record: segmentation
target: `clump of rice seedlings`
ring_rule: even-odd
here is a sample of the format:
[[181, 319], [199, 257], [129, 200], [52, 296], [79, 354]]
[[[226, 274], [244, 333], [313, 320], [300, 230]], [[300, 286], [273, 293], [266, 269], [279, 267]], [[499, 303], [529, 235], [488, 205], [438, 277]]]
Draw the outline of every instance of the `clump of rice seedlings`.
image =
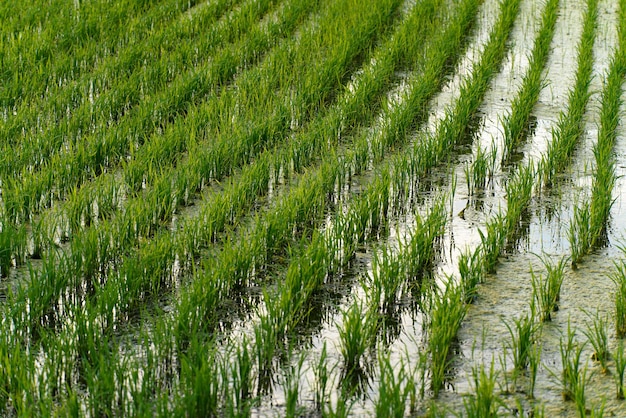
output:
[[313, 385], [315, 393], [315, 405], [318, 412], [325, 410], [328, 401], [327, 396], [328, 396], [327, 391], [331, 371], [329, 371], [327, 363], [328, 363], [328, 358], [326, 342], [325, 340], [319, 358], [313, 366], [313, 370], [315, 378]]
[[533, 400], [534, 396], [534, 391], [536, 383], [537, 374], [541, 361], [541, 346], [536, 342], [529, 351], [529, 380], [528, 397]]
[[614, 305], [615, 327], [617, 338], [624, 338], [626, 335], [626, 264], [622, 261], [619, 263], [615, 262], [615, 270], [610, 276], [616, 287], [614, 295]]
[[400, 240], [399, 257], [404, 265], [406, 276], [409, 281], [421, 280], [432, 267], [436, 256], [436, 244], [440, 239], [444, 232], [447, 216], [444, 200], [443, 196], [434, 203], [426, 219], [415, 212], [415, 225], [409, 232], [406, 241]]
[[531, 199], [533, 186], [535, 181], [535, 172], [534, 165], [531, 163], [520, 168], [514, 175], [506, 185], [507, 213], [504, 221], [506, 232], [506, 238], [509, 244], [513, 244], [518, 234], [524, 211], [526, 210]]
[[431, 377], [431, 387], [436, 397], [444, 383], [446, 371], [450, 363], [451, 347], [457, 336], [458, 331], [467, 311], [467, 306], [464, 302], [463, 288], [454, 284], [452, 278], [448, 278], [448, 283], [444, 291], [432, 290], [429, 296], [429, 305], [427, 313], [428, 349], [430, 355]]
[[465, 303], [470, 304], [474, 302], [477, 296], [477, 285], [483, 281], [483, 267], [481, 255], [481, 248], [479, 247], [472, 251], [466, 249], [459, 258], [459, 269], [461, 281], [461, 285], [463, 289], [464, 299]]
[[508, 322], [504, 322], [509, 332], [511, 339], [509, 346], [513, 355], [514, 365], [515, 369], [519, 371], [525, 370], [529, 365], [532, 351], [537, 339], [537, 333], [539, 329], [539, 325], [534, 320], [532, 315], [525, 314], [517, 319], [513, 319], [513, 327]]
[[494, 273], [496, 268], [501, 251], [503, 250], [507, 235], [506, 230], [505, 218], [500, 213], [493, 218], [486, 222], [486, 231], [479, 230], [480, 240], [481, 238], [482, 258], [483, 268], [486, 273]]
[[378, 389], [378, 396], [375, 402], [375, 415], [381, 417], [404, 417], [407, 409], [407, 404], [414, 389], [414, 384], [413, 377], [407, 371], [405, 365], [401, 362], [398, 369], [394, 368], [388, 353], [384, 353], [378, 356], [378, 378], [379, 382]]
[[560, 293], [564, 275], [565, 261], [566, 260], [563, 256], [558, 263], [554, 264], [548, 260], [542, 259], [542, 260], [547, 271], [545, 279], [540, 275], [536, 275], [531, 267], [531, 277], [533, 293], [533, 298], [531, 305], [533, 312], [539, 315], [540, 321], [544, 322], [552, 320], [552, 313], [558, 311], [558, 303], [560, 299]]
[[591, 233], [591, 216], [589, 202], [584, 202], [580, 205], [575, 205], [574, 208], [573, 218], [570, 223], [568, 231], [568, 238], [571, 249], [571, 260], [572, 268], [576, 269], [578, 264], [589, 251], [591, 247], [592, 238]]
[[258, 385], [257, 388], [257, 394], [269, 393], [271, 391], [273, 382], [274, 360], [275, 355], [280, 348], [280, 341], [276, 331], [276, 327], [273, 322], [273, 318], [264, 315], [260, 317], [260, 322], [254, 328], [254, 351], [256, 364]]
[[487, 153], [483, 148], [479, 146], [473, 157], [473, 163], [465, 165], [465, 173], [467, 186], [470, 196], [474, 195], [476, 192], [484, 189], [488, 180], [491, 181], [495, 168], [496, 149], [494, 146], [491, 152]]
[[392, 313], [397, 302], [398, 295], [405, 280], [402, 262], [400, 257], [393, 254], [392, 250], [388, 250], [387, 247], [382, 247], [381, 252], [375, 252], [372, 261], [372, 275], [371, 279], [373, 292], [371, 296], [376, 306], [380, 306], [385, 313]]
[[601, 317], [598, 311], [593, 319], [590, 314], [587, 314], [593, 322], [587, 324], [587, 329], [583, 331], [589, 342], [592, 346], [594, 350], [592, 357], [593, 360], [599, 362], [602, 368], [603, 373], [608, 373], [608, 361], [610, 357], [610, 352], [608, 346], [607, 325], [608, 321], [608, 317]]
[[616, 398], [622, 401], [625, 397], [624, 390], [624, 379], [626, 372], [626, 357], [624, 353], [624, 343], [622, 339], [619, 339], [613, 356], [615, 363], [615, 370], [614, 379], [616, 387]]
[[476, 365], [472, 369], [472, 380], [474, 393], [464, 397], [463, 401], [465, 413], [469, 418], [490, 418], [499, 416], [498, 412], [501, 407], [506, 407], [504, 401], [497, 396], [495, 391], [497, 380], [497, 374], [494, 370], [494, 362], [492, 358], [489, 370], [485, 372], [485, 367], [482, 363], [479, 369]]
[[362, 360], [366, 351], [373, 343], [376, 335], [377, 327], [377, 315], [363, 307], [362, 303], [356, 302], [349, 308], [343, 312], [342, 324], [339, 328], [340, 346], [340, 351], [344, 361], [344, 371], [349, 375], [358, 374], [363, 368]]
[[249, 343], [248, 338], [244, 336], [241, 344], [236, 346], [234, 360], [231, 373], [232, 377], [232, 384], [233, 394], [235, 398], [235, 404], [236, 410], [243, 411], [247, 407], [252, 393], [253, 373], [253, 358], [249, 348]]
[[301, 416], [305, 410], [303, 406], [299, 406], [300, 381], [303, 365], [306, 358], [306, 354], [304, 351], [299, 357], [298, 362], [294, 365], [289, 365], [285, 372], [283, 386], [285, 393], [285, 417], [296, 417]]
[[561, 355], [562, 371], [560, 374], [560, 381], [563, 399], [567, 401], [575, 401], [578, 409], [582, 408], [583, 416], [584, 418], [585, 404], [585, 388], [587, 381], [587, 370], [586, 366], [583, 368], [581, 360], [583, 349], [585, 344], [580, 344], [575, 341], [575, 333], [571, 328], [568, 321], [567, 337], [565, 341], [561, 337], [559, 346]]

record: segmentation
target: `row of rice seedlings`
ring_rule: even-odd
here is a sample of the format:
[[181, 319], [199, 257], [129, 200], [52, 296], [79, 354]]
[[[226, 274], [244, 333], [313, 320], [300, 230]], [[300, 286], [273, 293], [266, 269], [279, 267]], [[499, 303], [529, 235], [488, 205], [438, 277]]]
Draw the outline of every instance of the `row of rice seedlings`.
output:
[[[147, 123], [155, 117], [165, 122], [172, 117], [195, 96], [201, 97], [201, 89], [211, 88], [215, 85], [223, 84], [234, 72], [237, 64], [226, 59], [230, 51], [223, 50], [222, 59], [216, 58], [209, 66], [210, 70], [200, 74], [182, 76], [167, 92], [167, 96], [163, 93], [143, 102], [142, 110], [136, 110], [131, 117], [125, 119], [112, 130], [107, 127], [106, 135], [92, 135], [77, 144], [68, 144], [67, 152], [54, 156], [48, 161], [45, 169], [36, 173], [22, 169], [19, 181], [13, 177], [18, 173], [9, 173], [5, 183], [3, 196], [5, 209], [16, 221], [27, 220], [32, 213], [51, 205], [54, 198], [63, 198], [68, 191], [102, 171], [103, 167], [116, 160], [113, 155], [125, 154], [131, 140], [137, 137], [136, 133], [141, 133], [141, 137], [157, 129], [159, 124]], [[272, 37], [272, 31], [276, 30], [280, 33], [284, 23], [288, 27], [295, 22], [286, 21], [267, 26], [267, 30], [256, 32], [256, 40], [249, 37], [246, 44], [255, 44], [260, 48], [264, 41]], [[223, 73], [223, 64], [232, 70]], [[246, 59], [245, 53], [240, 59]]]
[[543, 72], [550, 50], [550, 46], [554, 33], [556, 21], [558, 14], [559, 0], [549, 0], [546, 4], [541, 18], [542, 22], [541, 27], [534, 41], [532, 50], [529, 57], [529, 68], [522, 80], [522, 84], [518, 93], [512, 101], [510, 112], [505, 116], [502, 124], [504, 128], [504, 147], [502, 155], [502, 163], [510, 161], [517, 148], [521, 145], [528, 133], [530, 115], [539, 97], [540, 92], [543, 86]]
[[[212, 208], [221, 210], [221, 215], [212, 219], [213, 223], [222, 218], [222, 225], [227, 221], [228, 215], [238, 217], [241, 209], [234, 215], [231, 209], [224, 208], [223, 204], [228, 203], [238, 205], [243, 208], [251, 206], [255, 195], [263, 194], [269, 179], [268, 161], [272, 159], [264, 158], [264, 164], [263, 159], [256, 165], [254, 170], [247, 171], [246, 181], [239, 180], [237, 183], [238, 192], [234, 195], [224, 197], [222, 194], [219, 200], [219, 204], [213, 205]], [[147, 272], [161, 270], [160, 276], [171, 276], [170, 266], [174, 265], [175, 249], [171, 247], [173, 243], [170, 239], [170, 242], [160, 243], [167, 246], [161, 247], [157, 244], [148, 243], [148, 248], [141, 252], [146, 258], [142, 263], [147, 270], [143, 270], [143, 275], [148, 279], [151, 275]], [[124, 219], [131, 218], [138, 222], [146, 217], [145, 212], [149, 216], [150, 198], [147, 205], [143, 204], [133, 208], [147, 209], [136, 212], [127, 210], [124, 215]], [[85, 245], [85, 240], [94, 234], [83, 233], [73, 241], [72, 246], [74, 248], [74, 242], [79, 242]], [[130, 264], [122, 268], [122, 272], [128, 272], [129, 276], [135, 276], [131, 273], [138, 267], [134, 264]], [[107, 258], [103, 258], [98, 263], [100, 269], [107, 268]], [[125, 244], [129, 244], [129, 240], [118, 237], [117, 242]], [[109, 242], [106, 238], [111, 231], [105, 231], [105, 237], [104, 242]], [[136, 292], [129, 292], [128, 297], [132, 299]], [[160, 259], [159, 263], [155, 264], [155, 254], [160, 254], [156, 259]], [[223, 229], [223, 226], [211, 232], [216, 233]], [[113, 255], [120, 250], [108, 251]], [[76, 253], [79, 254], [84, 254], [84, 250]], [[71, 275], [77, 272], [67, 272]], [[208, 237], [209, 241], [214, 238]], [[251, 191], [244, 191], [249, 188]], [[103, 242], [100, 238], [98, 242]], [[230, 222], [235, 221], [231, 219]]]
[[569, 91], [567, 110], [560, 113], [558, 122], [552, 133], [552, 137], [546, 153], [542, 158], [539, 169], [543, 184], [549, 187], [554, 183], [556, 174], [560, 172], [567, 165], [577, 143], [583, 132], [584, 125], [583, 118], [591, 93], [589, 89], [593, 68], [593, 49], [595, 38], [597, 14], [597, 0], [586, 0], [587, 9], [584, 18], [582, 35], [577, 48], [578, 54], [574, 87]]
[[574, 214], [568, 233], [572, 255], [572, 266], [576, 267], [591, 250], [604, 242], [611, 208], [614, 200], [612, 194], [616, 180], [615, 167], [614, 147], [617, 131], [622, 93], [622, 84], [624, 79], [626, 64], [626, 38], [624, 34], [626, 26], [625, 11], [621, 10], [620, 16], [619, 43], [610, 63], [601, 97], [600, 122], [597, 141], [594, 146], [595, 166], [592, 183], [591, 200], [582, 202], [574, 207]]
[[519, 236], [518, 232], [523, 225], [523, 214], [527, 209], [532, 196], [533, 182], [535, 171], [531, 163], [517, 170], [506, 184], [507, 210], [505, 214], [499, 213], [493, 218], [487, 221], [484, 231], [479, 229], [481, 244], [473, 251], [467, 250], [459, 257], [459, 270], [465, 301], [470, 303], [476, 298], [476, 287], [481, 281], [485, 273], [495, 273], [499, 258], [506, 245], [514, 245]]
[[[176, 87], [176, 81], [185, 78], [187, 83], [198, 84], [191, 71], [194, 67], [206, 69], [206, 65], [200, 65], [203, 59], [220, 50], [222, 46], [234, 42], [245, 35], [270, 8], [272, 1], [251, 4], [247, 3], [237, 10], [224, 15], [226, 5], [219, 3], [198, 13], [191, 26], [187, 20], [182, 24], [175, 24], [172, 30], [165, 30], [154, 37], [162, 42], [147, 45], [137, 44], [128, 54], [99, 67], [98, 72], [85, 76], [80, 85], [44, 100], [41, 107], [31, 104], [3, 127], [7, 135], [15, 139], [3, 145], [3, 154], [7, 156], [3, 166], [9, 172], [21, 171], [24, 166], [39, 170], [53, 156], [97, 133], [104, 136], [109, 128], [134, 109], [146, 98], [152, 99], [173, 82], [170, 87]], [[196, 38], [181, 43], [186, 29]], [[156, 118], [159, 114], [150, 115], [151, 110], [164, 111], [158, 108], [146, 111], [142, 118]], [[147, 134], [156, 128], [144, 122]], [[151, 62], [151, 66], [144, 66], [143, 62]], [[126, 128], [133, 127], [131, 122]], [[164, 102], [164, 95], [159, 98]], [[20, 147], [13, 149], [19, 143]]]
[[[197, 5], [197, 1], [184, 2], [178, 0], [154, 2], [147, 4], [132, 3], [111, 5], [105, 2], [91, 2], [84, 4], [79, 8], [66, 7], [56, 12], [49, 10], [48, 18], [36, 29], [19, 28], [11, 35], [6, 36], [2, 46], [7, 83], [2, 85], [2, 105], [5, 109], [22, 110], [26, 104], [41, 96], [45, 96], [59, 84], [66, 86], [81, 76], [97, 67], [106, 56], [116, 55], [130, 44], [143, 40], [149, 36], [155, 26], [167, 25], [170, 21]], [[221, 8], [228, 7], [228, 3], [222, 3]]]

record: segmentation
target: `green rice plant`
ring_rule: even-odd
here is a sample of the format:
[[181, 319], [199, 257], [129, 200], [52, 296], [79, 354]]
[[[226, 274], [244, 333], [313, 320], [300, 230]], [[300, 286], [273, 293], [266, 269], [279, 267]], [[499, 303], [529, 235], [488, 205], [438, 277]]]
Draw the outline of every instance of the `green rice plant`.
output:
[[383, 353], [378, 356], [379, 373], [378, 378], [379, 383], [378, 388], [378, 396], [375, 402], [374, 408], [376, 416], [395, 417], [404, 417], [407, 409], [407, 401], [409, 401], [411, 391], [414, 385], [413, 379], [411, 375], [407, 373], [404, 364], [400, 364], [398, 369], [394, 368], [390, 358], [389, 353]]
[[534, 313], [539, 315], [540, 322], [552, 321], [552, 313], [558, 311], [558, 303], [560, 299], [560, 293], [563, 280], [566, 258], [562, 257], [556, 265], [547, 259], [541, 259], [546, 269], [546, 274], [545, 279], [540, 275], [536, 275], [531, 267], [531, 278], [533, 293], [533, 298], [531, 303], [531, 307]]
[[14, 238], [14, 229], [5, 222], [2, 224], [2, 228], [0, 231], [0, 277], [7, 277], [12, 263], [12, 256], [11, 251]]
[[232, 388], [234, 393], [236, 410], [242, 411], [246, 409], [252, 393], [253, 373], [253, 362], [252, 353], [250, 352], [248, 339], [244, 336], [242, 343], [235, 348], [235, 361], [232, 372]]
[[501, 407], [506, 407], [505, 402], [496, 395], [495, 390], [497, 378], [497, 374], [494, 370], [494, 361], [492, 359], [489, 371], [485, 372], [485, 367], [482, 363], [479, 369], [476, 365], [472, 369], [472, 380], [474, 393], [465, 397], [463, 403], [466, 417], [479, 418], [495, 417], [499, 416], [498, 412]]
[[467, 309], [464, 300], [463, 292], [461, 287], [453, 284], [453, 280], [449, 278], [445, 290], [441, 291], [432, 290], [429, 296], [429, 305], [427, 313], [428, 345], [428, 350], [430, 354], [431, 378], [431, 387], [436, 397], [444, 383], [445, 373], [449, 366], [450, 362], [451, 346], [457, 336], [457, 332], [466, 313]]
[[364, 308], [362, 303], [354, 302], [351, 307], [344, 311], [342, 317], [342, 324], [339, 328], [340, 347], [340, 351], [344, 361], [344, 369], [347, 374], [355, 374], [362, 370], [363, 365], [362, 360], [367, 349], [371, 346], [374, 341], [377, 330], [377, 323], [376, 314]]
[[580, 344], [575, 341], [575, 333], [568, 322], [567, 336], [565, 341], [561, 337], [559, 346], [561, 355], [562, 369], [560, 376], [560, 381], [563, 399], [567, 401], [575, 401], [580, 414], [581, 410], [583, 418], [585, 414], [585, 388], [588, 378], [586, 365], [583, 369], [581, 362], [581, 358], [583, 350], [585, 344]]
[[278, 345], [279, 341], [274, 327], [271, 322], [271, 317], [262, 316], [259, 323], [254, 329], [254, 334], [255, 338], [254, 347], [256, 366], [258, 374], [257, 379], [257, 395], [270, 393], [273, 386], [274, 358], [280, 347]]
[[386, 247], [382, 247], [379, 252], [375, 252], [372, 259], [372, 271], [370, 280], [371, 282], [371, 298], [373, 305], [377, 310], [380, 307], [384, 313], [392, 313], [397, 303], [398, 296], [405, 279], [402, 262], [400, 257], [396, 256]]
[[477, 247], [473, 252], [468, 249], [463, 252], [459, 258], [459, 270], [462, 289], [463, 287], [464, 301], [466, 304], [470, 304], [474, 302], [477, 296], [477, 285], [483, 281], [483, 268], [481, 252], [481, 247]]
[[616, 397], [619, 401], [624, 399], [624, 380], [626, 369], [626, 357], [624, 354], [624, 343], [622, 339], [619, 339], [617, 343], [613, 357], [615, 361], [615, 369], [614, 379], [616, 387]]
[[528, 397], [532, 400], [534, 397], [534, 392], [538, 370], [541, 363], [541, 346], [536, 342], [529, 351], [529, 380]]
[[198, 416], [216, 416], [220, 414], [222, 405], [222, 399], [220, 395], [223, 390], [223, 382], [221, 382], [219, 372], [221, 361], [215, 352], [203, 350], [198, 346], [198, 342], [196, 339], [191, 345], [192, 349], [182, 355], [180, 361], [181, 372], [180, 375], [182, 379], [180, 397], [173, 409], [179, 414], [192, 414]]
[[578, 264], [591, 248], [592, 237], [591, 234], [591, 216], [589, 203], [585, 201], [580, 205], [575, 205], [574, 208], [573, 218], [570, 222], [568, 233], [568, 239], [570, 243], [571, 251], [572, 268], [576, 269]]
[[524, 370], [529, 366], [533, 348], [537, 340], [537, 333], [539, 330], [539, 325], [534, 320], [532, 315], [525, 314], [517, 319], [513, 319], [513, 327], [508, 322], [504, 321], [511, 337], [511, 341], [509, 347], [513, 355], [514, 365], [515, 369], [519, 371]]
[[324, 340], [319, 359], [313, 366], [313, 370], [315, 378], [314, 382], [315, 392], [315, 404], [318, 412], [324, 411], [328, 402], [327, 396], [327, 390], [330, 376], [330, 372], [327, 365], [328, 361], [328, 356], [326, 342]]
[[507, 213], [504, 220], [506, 231], [506, 238], [509, 244], [513, 244], [516, 240], [520, 229], [523, 215], [525, 210], [527, 210], [531, 197], [536, 175], [534, 165], [531, 163], [519, 168], [506, 184]]
[[504, 248], [507, 235], [505, 219], [500, 213], [493, 218], [487, 221], [486, 226], [486, 231], [478, 230], [481, 241], [483, 270], [487, 273], [494, 273], [501, 253]]
[[593, 360], [599, 362], [602, 368], [603, 373], [608, 373], [608, 362], [610, 358], [610, 353], [608, 345], [607, 327], [608, 317], [601, 317], [598, 311], [593, 318], [590, 314], [586, 312], [587, 315], [592, 322], [587, 324], [587, 329], [583, 331], [589, 342], [592, 346], [594, 350], [592, 357]]
[[447, 214], [444, 202], [445, 197], [441, 197], [436, 200], [426, 218], [424, 218], [415, 212], [415, 227], [409, 230], [408, 235], [405, 240], [400, 238], [398, 258], [401, 260], [406, 278], [410, 281], [420, 281], [432, 267], [436, 256], [436, 246], [444, 232], [447, 216]]
[[302, 416], [305, 410], [303, 406], [298, 406], [298, 400], [300, 389], [300, 381], [303, 364], [307, 356], [303, 353], [299, 357], [298, 361], [296, 365], [290, 365], [285, 373], [284, 377], [285, 401], [286, 406], [285, 415], [287, 417], [293, 417]]
[[614, 295], [614, 304], [615, 328], [617, 337], [621, 339], [626, 335], [626, 263], [622, 262], [615, 262], [615, 270], [610, 276], [616, 287]]
[[495, 158], [495, 147], [493, 147], [491, 152], [487, 153], [483, 148], [479, 146], [473, 157], [473, 160], [471, 164], [466, 164], [465, 169], [466, 181], [468, 190], [470, 196], [475, 194], [476, 192], [484, 189], [487, 183], [487, 180], [491, 181], [494, 172]]

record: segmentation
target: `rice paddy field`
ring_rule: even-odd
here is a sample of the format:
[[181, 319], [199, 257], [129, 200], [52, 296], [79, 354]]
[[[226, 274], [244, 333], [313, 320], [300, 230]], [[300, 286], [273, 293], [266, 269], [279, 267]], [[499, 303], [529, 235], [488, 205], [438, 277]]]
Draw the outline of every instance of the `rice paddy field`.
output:
[[626, 71], [626, 0], [153, 0], [35, 0], [0, 3], [0, 416], [287, 416], [576, 417], [624, 416], [626, 375], [626, 112], [623, 94]]

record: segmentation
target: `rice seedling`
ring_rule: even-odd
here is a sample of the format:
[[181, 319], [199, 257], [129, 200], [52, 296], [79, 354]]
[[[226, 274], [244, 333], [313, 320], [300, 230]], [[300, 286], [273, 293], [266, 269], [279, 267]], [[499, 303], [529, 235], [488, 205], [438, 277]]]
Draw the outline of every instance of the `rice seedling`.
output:
[[594, 352], [592, 355], [592, 359], [600, 363], [603, 373], [608, 373], [608, 361], [610, 358], [610, 353], [608, 345], [607, 327], [608, 317], [601, 317], [598, 311], [594, 318], [588, 313], [586, 313], [589, 318], [592, 322], [587, 324], [587, 329], [583, 331], [589, 342], [593, 346]]
[[541, 259], [546, 269], [546, 274], [545, 279], [540, 275], [536, 275], [531, 267], [531, 278], [533, 293], [533, 299], [531, 303], [531, 307], [534, 313], [538, 315], [541, 322], [551, 321], [552, 317], [552, 313], [558, 311], [558, 303], [560, 299], [560, 292], [563, 280], [565, 264], [566, 259], [563, 257], [556, 264], [546, 259]]
[[367, 349], [373, 344], [376, 333], [377, 325], [376, 314], [366, 309], [361, 303], [355, 302], [343, 314], [342, 324], [339, 328], [340, 346], [340, 351], [344, 361], [344, 370], [348, 375], [357, 374], [361, 371], [364, 366], [362, 360]]
[[459, 272], [464, 295], [464, 301], [466, 304], [470, 304], [474, 302], [477, 296], [477, 285], [483, 281], [483, 268], [481, 256], [481, 248], [477, 247], [473, 252], [468, 249], [463, 252], [459, 258]]
[[304, 408], [298, 406], [298, 400], [300, 388], [300, 378], [301, 376], [303, 363], [305, 359], [305, 354], [299, 356], [299, 359], [296, 365], [290, 365], [284, 376], [285, 381], [283, 385], [285, 389], [285, 402], [286, 404], [285, 417], [292, 417], [301, 416], [305, 410]]
[[576, 269], [579, 262], [581, 262], [583, 257], [587, 254], [591, 247], [592, 238], [591, 233], [591, 216], [589, 202], [583, 202], [582, 204], [574, 206], [573, 218], [570, 223], [568, 231], [568, 237], [571, 249], [571, 258], [572, 268]]
[[324, 341], [322, 350], [319, 359], [314, 365], [314, 370], [315, 379], [314, 383], [315, 389], [315, 404], [318, 412], [324, 411], [328, 402], [327, 394], [330, 372], [327, 365], [328, 361], [328, 357], [326, 341]]
[[494, 171], [495, 159], [497, 155], [495, 147], [492, 147], [492, 151], [489, 153], [481, 147], [478, 147], [473, 157], [472, 163], [465, 166], [465, 173], [467, 186], [470, 196], [475, 194], [476, 192], [484, 189], [487, 183], [487, 180], [491, 181]]
[[624, 338], [626, 335], [626, 263], [622, 262], [615, 262], [615, 269], [612, 275], [610, 276], [616, 287], [614, 295], [614, 305], [615, 327], [617, 338]]
[[499, 409], [507, 405], [496, 395], [495, 390], [497, 378], [497, 374], [494, 370], [494, 362], [492, 358], [489, 370], [485, 372], [485, 367], [482, 363], [479, 369], [476, 365], [472, 369], [472, 380], [474, 393], [465, 397], [463, 402], [465, 413], [468, 417], [497, 417]]
[[378, 396], [374, 408], [376, 416], [397, 417], [404, 417], [407, 409], [407, 403], [409, 400], [414, 384], [412, 376], [408, 374], [403, 363], [399, 365], [398, 371], [391, 362], [389, 354], [384, 353], [378, 356], [378, 379], [379, 383]]
[[428, 347], [430, 355], [431, 387], [435, 396], [437, 396], [445, 380], [445, 373], [450, 363], [451, 346], [457, 335], [458, 330], [465, 316], [467, 308], [463, 301], [464, 301], [461, 287], [453, 284], [453, 280], [450, 279], [445, 289], [439, 292], [433, 289], [429, 297], [429, 307], [427, 312], [428, 334]]
[[481, 238], [482, 260], [483, 268], [486, 273], [491, 273], [495, 272], [496, 266], [502, 250], [503, 250], [506, 239], [506, 232], [505, 219], [500, 213], [486, 223], [486, 231], [479, 230], [480, 240]]
[[537, 333], [539, 330], [539, 325], [534, 320], [532, 315], [525, 314], [517, 319], [513, 319], [513, 327], [508, 322], [504, 322], [511, 336], [511, 340], [509, 346], [513, 355], [514, 366], [516, 370], [520, 371], [528, 368], [532, 354], [533, 347], [535, 346], [537, 339]]
[[567, 336], [565, 341], [561, 337], [559, 346], [561, 355], [562, 369], [559, 380], [560, 381], [563, 399], [567, 401], [575, 401], [576, 405], [581, 417], [585, 417], [585, 387], [588, 379], [587, 372], [587, 367], [582, 368], [581, 357], [585, 343], [581, 344], [575, 341], [575, 333], [568, 322]]
[[616, 346], [613, 356], [615, 363], [615, 370], [614, 379], [616, 387], [616, 398], [620, 400], [624, 400], [624, 379], [626, 368], [626, 358], [624, 354], [624, 343], [622, 339], [619, 339]]
[[528, 355], [529, 363], [529, 379], [528, 396], [530, 399], [534, 399], [535, 395], [534, 395], [538, 370], [541, 363], [541, 353], [542, 347], [536, 342], [529, 351], [529, 357]]

